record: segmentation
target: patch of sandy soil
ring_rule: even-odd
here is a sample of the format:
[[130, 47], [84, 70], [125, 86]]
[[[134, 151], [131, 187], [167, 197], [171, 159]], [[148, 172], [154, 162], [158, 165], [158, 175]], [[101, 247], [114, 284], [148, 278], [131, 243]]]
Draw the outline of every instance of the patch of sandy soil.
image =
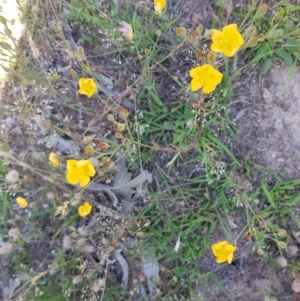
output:
[[234, 145], [233, 150], [244, 160], [248, 154], [251, 160], [279, 174], [286, 179], [294, 179], [300, 177], [300, 138], [299, 134], [300, 124], [300, 68], [297, 68], [293, 74], [290, 68], [283, 66], [274, 66], [263, 78], [261, 86], [249, 82], [249, 94], [241, 96], [240, 100], [245, 104], [240, 111], [236, 112], [238, 133], [238, 138]]
[[[17, 1], [13, 0], [0, 0], [0, 15], [4, 17], [7, 22], [7, 26], [9, 29], [11, 35], [15, 41], [18, 41], [21, 36], [22, 32], [24, 28], [20, 21], [20, 13], [18, 7]], [[11, 59], [11, 55], [10, 51], [1, 48], [2, 52], [0, 54], [0, 82], [4, 78], [6, 74], [5, 69], [1, 66], [8, 67], [10, 63], [6, 61]], [[3, 23], [0, 23], [0, 41], [2, 40], [7, 43], [14, 49], [14, 45], [12, 40], [7, 33], [7, 29]]]

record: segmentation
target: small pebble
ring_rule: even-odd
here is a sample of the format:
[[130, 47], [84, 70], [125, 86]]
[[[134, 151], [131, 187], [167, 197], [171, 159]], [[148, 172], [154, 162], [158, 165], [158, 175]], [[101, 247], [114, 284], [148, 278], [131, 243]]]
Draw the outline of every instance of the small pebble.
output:
[[300, 291], [300, 281], [299, 279], [295, 279], [292, 284], [292, 289], [295, 293], [299, 293]]
[[16, 239], [17, 241], [20, 235], [20, 232], [18, 228], [13, 228], [8, 231], [8, 236], [12, 238], [12, 239], [16, 241]]
[[81, 282], [82, 282], [83, 279], [81, 275], [78, 275], [74, 277], [73, 280], [73, 284], [77, 284]]
[[286, 258], [282, 256], [281, 256], [276, 259], [276, 260], [278, 264], [282, 267], [287, 267], [288, 263]]
[[289, 257], [293, 257], [297, 255], [298, 251], [298, 247], [295, 245], [288, 245], [285, 251], [286, 251], [286, 256]]
[[92, 287], [92, 290], [95, 292], [97, 292], [104, 289], [105, 288], [105, 284], [106, 284], [105, 278], [101, 278], [103, 279], [99, 279], [95, 281]]
[[53, 192], [49, 192], [46, 194], [46, 198], [49, 200], [54, 200], [55, 198], [55, 194]]
[[6, 181], [10, 183], [13, 183], [19, 181], [19, 173], [17, 171], [13, 169], [14, 170], [11, 170], [7, 173], [6, 177]]
[[77, 240], [77, 244], [79, 247], [83, 247], [85, 244], [86, 243], [85, 238], [80, 238]]
[[91, 253], [95, 251], [95, 247], [91, 245], [86, 245], [82, 247], [82, 251], [86, 253]]
[[63, 248], [66, 249], [70, 249], [72, 245], [72, 240], [70, 236], [69, 235], [65, 235], [63, 238]]

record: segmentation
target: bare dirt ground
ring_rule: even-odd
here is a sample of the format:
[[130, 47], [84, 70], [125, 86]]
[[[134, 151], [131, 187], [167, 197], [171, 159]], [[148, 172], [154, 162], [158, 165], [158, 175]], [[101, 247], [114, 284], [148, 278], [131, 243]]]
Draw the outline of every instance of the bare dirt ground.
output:
[[[243, 75], [245, 80], [241, 83], [235, 83], [235, 92], [240, 96], [234, 96], [230, 103], [232, 118], [236, 120], [237, 128], [237, 141], [228, 136], [223, 140], [237, 157], [244, 160], [249, 156], [252, 161], [276, 172], [286, 179], [297, 179], [300, 174], [300, 137], [298, 133], [300, 126], [300, 71], [298, 67], [290, 79], [291, 70], [277, 63], [270, 72], [263, 76], [260, 83], [258, 72], [254, 72], [251, 76]], [[278, 268], [274, 271], [275, 261], [266, 262], [252, 252], [253, 242], [241, 239], [235, 261], [232, 265], [218, 266], [210, 251], [200, 260], [190, 262], [191, 266], [199, 266], [199, 273], [205, 273], [213, 270], [220, 283], [230, 292], [226, 300], [237, 301], [260, 301], [270, 290], [276, 295], [278, 300], [298, 300], [298, 295], [294, 294], [291, 288], [292, 277], [286, 268]], [[168, 9], [179, 17], [178, 25], [190, 28], [200, 16], [201, 23], [206, 27], [210, 27], [217, 6], [211, 1], [198, 0], [176, 1], [168, 1]], [[63, 55], [61, 49], [56, 48], [54, 53], [48, 46], [41, 43], [40, 48], [44, 61], [37, 64], [41, 67], [62, 69], [70, 63]], [[37, 159], [38, 164], [43, 164], [43, 148], [39, 146], [29, 146], [21, 140], [22, 133], [21, 126], [16, 126], [10, 134], [18, 143], [14, 144], [14, 152], [19, 156], [29, 149], [34, 153], [36, 158], [40, 155], [42, 159]], [[122, 76], [130, 82], [128, 75], [118, 74], [118, 63], [109, 61], [105, 56], [94, 60], [94, 70], [110, 69], [109, 74], [117, 77], [116, 82], [119, 88], [125, 86]], [[43, 243], [31, 245], [32, 249], [41, 249], [50, 250], [50, 243], [54, 234], [50, 226], [52, 221], [45, 218], [41, 221], [47, 225], [46, 234], [47, 239]], [[227, 238], [229, 240], [240, 233], [245, 221], [237, 215], [233, 218], [233, 225], [231, 231]], [[140, 264], [128, 254], [126, 259], [130, 262], [131, 282], [141, 271]], [[53, 100], [54, 108], [50, 113], [51, 117], [59, 124], [63, 122], [60, 114], [66, 113], [60, 105], [54, 106], [57, 101]], [[219, 286], [210, 282], [204, 285], [216, 296], [221, 294]], [[203, 290], [203, 283], [195, 283], [194, 292], [200, 299]], [[96, 113], [103, 114], [103, 108], [98, 104], [91, 101], [89, 105]], [[170, 158], [160, 154], [156, 163], [164, 167]], [[72, 29], [71, 34], [77, 44], [79, 38], [78, 34], [80, 26], [76, 25]], [[88, 55], [101, 52], [101, 48], [92, 48], [84, 47]], [[87, 101], [75, 94], [75, 86], [70, 93], [78, 103]], [[37, 121], [38, 134], [43, 136], [42, 130], [47, 124], [42, 124]], [[218, 240], [225, 235], [219, 229], [215, 234], [215, 240]], [[45, 251], [40, 254], [36, 261], [41, 261], [49, 254]], [[245, 5], [248, 1], [234, 1], [234, 6]], [[51, 94], [46, 90], [43, 100], [49, 100]], [[95, 134], [101, 137], [106, 130], [102, 128]], [[183, 65], [180, 71], [184, 74], [189, 67]], [[57, 95], [62, 98], [64, 93], [63, 87]], [[34, 185], [28, 184], [28, 190], [34, 191]], [[5, 119], [15, 126], [18, 121]], [[88, 194], [89, 199], [98, 200], [94, 195]], [[83, 122], [83, 127], [91, 121], [86, 118]], [[32, 87], [28, 86], [28, 102]], [[298, 230], [296, 225], [292, 225], [290, 229]], [[212, 297], [206, 301], [213, 301], [218, 299]], [[299, 243], [292, 238], [294, 245]], [[6, 92], [11, 89], [7, 85]], [[166, 102], [171, 100], [166, 96]], [[46, 267], [48, 262], [42, 262]], [[166, 85], [173, 85], [168, 81]], [[6, 262], [1, 262], [4, 267]], [[94, 126], [100, 128], [99, 124]], [[40, 267], [38, 262], [34, 263]], [[170, 103], [165, 104], [171, 107]], [[294, 259], [290, 258], [289, 263]]]
[[[21, 36], [22, 33], [24, 28], [20, 21], [20, 12], [19, 12], [17, 4], [15, 0], [1, 0], [0, 3], [0, 14], [6, 18], [7, 19], [12, 36], [15, 40], [16, 41], [18, 41]], [[1, 63], [0, 70], [0, 80], [3, 80], [5, 76], [7, 73], [3, 68], [3, 66], [7, 68], [8, 68], [10, 62], [6, 62], [2, 61]], [[7, 60], [8, 57], [12, 57], [9, 55], [9, 51], [2, 49], [3, 53], [0, 54], [0, 59], [3, 60]], [[11, 39], [9, 38], [3, 40], [13, 48], [14, 48], [14, 46]], [[5, 32], [5, 27], [1, 22], [0, 25], [0, 32]]]
[[293, 70], [283, 65], [273, 66], [273, 68], [267, 74], [262, 77], [262, 81], [258, 83], [258, 78], [255, 78], [245, 85], [248, 92], [237, 99], [242, 103], [241, 109], [244, 114], [237, 120], [238, 132], [238, 138], [233, 147], [235, 153], [240, 155], [244, 160], [250, 154], [250, 159], [281, 175], [284, 179], [292, 179], [299, 178], [300, 174], [300, 140], [299, 136], [300, 116], [299, 106], [300, 104], [300, 69]]

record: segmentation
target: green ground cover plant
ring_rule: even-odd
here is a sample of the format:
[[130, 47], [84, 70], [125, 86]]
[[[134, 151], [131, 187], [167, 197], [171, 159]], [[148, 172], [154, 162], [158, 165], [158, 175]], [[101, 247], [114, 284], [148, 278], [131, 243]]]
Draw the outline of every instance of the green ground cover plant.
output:
[[[131, 1], [72, 0], [19, 4], [28, 34], [15, 50], [2, 37], [1, 48], [10, 50], [13, 56], [4, 92], [7, 97], [3, 102], [3, 126], [1, 132], [0, 173], [1, 183], [0, 208], [1, 212], [0, 251], [4, 274], [0, 283], [4, 300], [214, 300], [243, 300], [237, 292], [231, 292], [227, 282], [219, 277], [218, 271], [239, 265], [249, 254], [270, 267], [274, 274], [282, 266], [274, 259], [293, 253], [291, 242], [300, 235], [290, 233], [289, 224], [300, 226], [300, 221], [295, 208], [299, 201], [299, 180], [288, 181], [249, 160], [239, 161], [225, 143], [224, 136], [236, 137], [236, 127], [227, 102], [238, 94], [234, 84], [247, 69], [256, 68], [262, 76], [279, 60], [291, 68], [291, 78], [299, 60], [299, 5], [280, 0], [271, 7], [261, 1], [252, 1], [240, 8], [234, 8], [232, 1], [218, 1], [210, 26], [204, 25], [196, 15], [189, 27], [182, 25], [179, 16], [170, 13], [169, 1], [157, 0], [141, 4]], [[294, 257], [286, 266], [295, 282], [298, 278], [298, 258]], [[276, 290], [271, 288], [251, 300], [276, 300]], [[1, 16], [6, 32], [10, 30], [5, 17]], [[6, 33], [6, 39], [13, 37]]]

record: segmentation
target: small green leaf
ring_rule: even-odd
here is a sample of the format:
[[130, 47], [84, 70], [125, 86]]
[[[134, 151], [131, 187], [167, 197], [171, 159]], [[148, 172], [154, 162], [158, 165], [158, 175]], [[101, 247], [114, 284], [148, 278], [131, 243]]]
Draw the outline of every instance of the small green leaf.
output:
[[150, 88], [149, 87], [148, 92], [149, 92], [151, 96], [159, 107], [164, 107], [162, 102], [157, 94]]
[[270, 193], [268, 189], [267, 188], [266, 184], [262, 181], [260, 185], [263, 191], [269, 202], [274, 209], [276, 208], [276, 206], [274, 202], [273, 198]]
[[284, 49], [288, 51], [293, 52], [300, 50], [300, 41], [295, 39], [292, 39], [287, 41], [285, 47], [284, 45]]
[[259, 38], [260, 37], [254, 37], [250, 38], [247, 42], [245, 46], [245, 48], [246, 48], [250, 47], [248, 48], [255, 47], [257, 45]]
[[282, 36], [283, 34], [283, 29], [271, 29], [266, 35], [267, 38], [270, 39], [277, 39], [277, 38]]
[[7, 24], [7, 19], [1, 15], [0, 16], [0, 23], [1, 23], [6, 26]]
[[251, 38], [252, 38], [257, 34], [257, 30], [255, 26], [253, 25], [251, 25], [245, 29], [243, 35], [246, 41], [247, 41]]
[[233, 8], [233, 4], [231, 0], [229, 0], [227, 6], [226, 10], [227, 12], [227, 16], [230, 16], [231, 12], [232, 14]]
[[278, 57], [282, 59], [284, 63], [288, 66], [292, 66], [294, 63], [294, 61], [291, 55], [290, 54], [290, 53], [283, 49], [278, 49], [280, 50], [276, 50], [275, 52], [278, 56]]
[[12, 36], [12, 32], [7, 26], [5, 29], [4, 27], [4, 32], [6, 35], [7, 36], [11, 37]]
[[163, 123], [163, 128], [166, 130], [172, 130], [176, 129], [175, 125], [173, 123], [166, 121]]
[[267, 73], [270, 69], [272, 65], [272, 60], [267, 58], [268, 59], [265, 59], [261, 67], [261, 69], [260, 73], [263, 75]]
[[259, 60], [264, 58], [270, 56], [270, 50], [268, 46], [267, 47], [266, 43], [262, 43], [258, 45], [260, 46], [262, 44], [263, 45], [259, 48], [258, 49], [256, 57], [260, 56], [258, 57], [260, 57]]
[[8, 50], [12, 50], [12, 47], [7, 43], [3, 41], [0, 42], [0, 47], [3, 49]]

